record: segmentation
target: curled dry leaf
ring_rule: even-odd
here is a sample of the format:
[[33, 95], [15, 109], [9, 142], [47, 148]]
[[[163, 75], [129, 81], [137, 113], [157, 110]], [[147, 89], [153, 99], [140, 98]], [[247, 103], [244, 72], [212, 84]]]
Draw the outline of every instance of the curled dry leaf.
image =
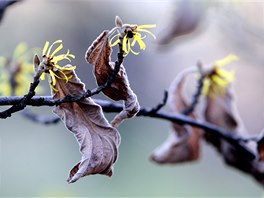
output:
[[[60, 104], [54, 109], [54, 113], [58, 115], [62, 120], [67, 128], [74, 134], [79, 144], [82, 156], [81, 160], [70, 172], [68, 180], [69, 183], [73, 183], [83, 176], [94, 174], [101, 174], [111, 176], [113, 169], [113, 165], [116, 161], [118, 156], [118, 147], [120, 143], [120, 136], [118, 131], [108, 123], [102, 111], [101, 107], [94, 102], [91, 98], [86, 98], [78, 102]], [[70, 70], [63, 72], [68, 76], [73, 76], [66, 84], [61, 73], [57, 72], [56, 75], [62, 78], [57, 78], [56, 88], [59, 92], [53, 92], [53, 98], [55, 99], [62, 98], [66, 96], [78, 96], [82, 94], [86, 91], [84, 85], [77, 76], [74, 71]]]
[[[184, 125], [180, 125], [176, 123], [172, 123], [173, 128], [173, 132], [171, 132], [167, 140], [159, 147], [154, 151], [151, 157], [155, 162], [160, 163], [175, 163], [191, 161], [199, 159], [200, 153], [200, 140], [202, 133], [200, 129], [193, 127]], [[192, 67], [191, 69], [187, 69], [178, 75], [171, 85], [169, 91], [169, 95], [168, 102], [173, 112], [177, 113], [181, 113], [184, 109], [188, 107], [188, 105], [183, 96], [183, 88], [186, 76], [194, 71]], [[190, 114], [191, 118], [196, 118], [195, 112]]]
[[[118, 127], [124, 119], [133, 117], [136, 115], [140, 108], [136, 95], [130, 87], [127, 75], [125, 69], [122, 64], [118, 73], [114, 80], [109, 87], [105, 88], [102, 92], [107, 96], [112, 99], [116, 101], [120, 100], [124, 100], [124, 107], [122, 111], [114, 118], [112, 122], [112, 126]], [[108, 31], [104, 31], [93, 43], [88, 49], [86, 53], [86, 61], [94, 66], [94, 73], [97, 83], [99, 86], [105, 83], [113, 72], [115, 64], [113, 61], [112, 63], [110, 58], [111, 54], [111, 48], [109, 44], [108, 37], [107, 38]]]
[[[234, 94], [231, 85], [227, 86], [222, 94], [218, 94], [217, 87], [209, 87], [209, 92], [206, 97], [205, 102], [205, 111], [204, 116], [205, 120], [216, 125], [225, 129], [233, 132], [233, 135], [238, 135], [244, 138], [247, 134], [247, 132], [242, 121], [240, 117], [234, 101]], [[221, 152], [226, 152], [227, 154], [226, 159], [233, 161], [233, 156], [229, 153], [232, 146], [228, 143], [212, 135], [206, 134], [205, 136], [206, 140], [213, 144]]]
[[[231, 93], [230, 87], [226, 87], [223, 95], [218, 93], [217, 94], [217, 89], [214, 87], [210, 87], [205, 101], [205, 112], [204, 114], [205, 120], [218, 126], [222, 127], [227, 130], [240, 132], [237, 130], [240, 126], [235, 115], [237, 111], [235, 109], [232, 92]], [[222, 142], [218, 137], [215, 137], [209, 134], [205, 134], [205, 139], [214, 145], [221, 152]]]
[[223, 95], [219, 95], [218, 93], [212, 93], [216, 91], [217, 90], [213, 88], [209, 88], [210, 95], [211, 93], [213, 97], [210, 97], [209, 93], [208, 93], [206, 98], [205, 119], [209, 122], [222, 127], [226, 129], [226, 130], [230, 130], [234, 131], [238, 129], [240, 127], [238, 121], [237, 113], [234, 102], [233, 98], [233, 94], [231, 91], [230, 86], [225, 89], [225, 91]]

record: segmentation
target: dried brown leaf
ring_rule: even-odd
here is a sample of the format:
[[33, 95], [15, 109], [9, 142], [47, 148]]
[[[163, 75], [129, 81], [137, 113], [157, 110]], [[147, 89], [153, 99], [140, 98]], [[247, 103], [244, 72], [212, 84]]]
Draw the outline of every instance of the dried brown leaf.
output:
[[[136, 95], [130, 87], [128, 78], [125, 69], [122, 64], [118, 73], [110, 87], [103, 89], [103, 93], [110, 98], [116, 101], [120, 100], [124, 100], [124, 106], [123, 110], [116, 116], [112, 122], [113, 127], [118, 127], [124, 119], [133, 117], [136, 115], [140, 108]], [[104, 31], [93, 43], [88, 49], [86, 53], [86, 61], [94, 66], [94, 73], [97, 83], [99, 86], [105, 83], [113, 72], [115, 64], [113, 61], [112, 63], [110, 58], [111, 52], [111, 47], [110, 47], [107, 35], [108, 31]]]
[[[60, 104], [54, 109], [54, 113], [58, 115], [62, 120], [67, 128], [74, 134], [79, 144], [82, 157], [80, 162], [74, 166], [69, 175], [68, 182], [72, 183], [85, 176], [93, 174], [101, 174], [111, 176], [113, 169], [113, 165], [116, 161], [118, 156], [118, 147], [120, 143], [120, 136], [118, 131], [108, 123], [100, 106], [95, 103], [91, 98], [86, 98], [78, 102]], [[66, 96], [78, 96], [82, 94], [86, 91], [84, 85], [77, 76], [74, 71], [63, 71], [68, 76], [72, 75], [72, 77], [66, 84], [61, 73], [57, 71], [56, 75], [60, 76], [62, 79], [57, 78], [57, 82], [55, 87], [59, 92], [53, 92], [53, 98], [55, 99], [62, 98]]]
[[[151, 157], [155, 162], [160, 163], [175, 163], [191, 161], [199, 159], [200, 153], [200, 145], [199, 145], [202, 132], [200, 129], [189, 126], [184, 125], [180, 125], [176, 123], [172, 123], [173, 131], [169, 136], [167, 140], [159, 147], [155, 150]], [[192, 72], [193, 72], [193, 69], [187, 69], [177, 76], [171, 85], [169, 91], [169, 96], [168, 103], [173, 112], [177, 113], [181, 113], [184, 109], [188, 107], [188, 105], [183, 96], [183, 88], [186, 76]], [[190, 115], [192, 118], [196, 118], [195, 112]]]
[[[215, 97], [211, 97], [209, 96], [209, 92], [207, 97], [206, 96], [206, 101], [205, 118], [207, 121], [224, 128], [228, 130], [236, 130], [238, 126], [238, 122], [236, 116], [235, 108], [233, 98], [233, 94], [230, 89], [228, 87], [223, 95], [216, 95], [216, 92], [211, 94]], [[214, 92], [213, 88], [208, 91], [210, 92]]]
[[[209, 87], [208, 94], [206, 97], [205, 102], [205, 109], [204, 116], [205, 120], [218, 126], [235, 133], [232, 135], [239, 135], [243, 137], [247, 134], [247, 132], [241, 119], [234, 100], [234, 93], [233, 93], [231, 85], [226, 87], [222, 94], [217, 93], [217, 88], [213, 86]], [[217, 137], [215, 137], [212, 135], [206, 134], [205, 136], [206, 140], [210, 142], [214, 145], [220, 150], [218, 151], [224, 150], [228, 150], [229, 146], [226, 146], [226, 142], [222, 142], [222, 140]], [[227, 145], [229, 145], [228, 142]]]
[[[213, 88], [215, 87], [210, 87], [212, 88], [209, 88], [208, 94], [205, 101], [205, 112], [204, 114], [205, 120], [218, 126], [222, 127], [227, 130], [236, 131], [239, 126], [238, 127], [238, 122], [235, 116], [235, 111], [234, 107], [233, 96], [231, 91], [230, 88], [226, 88], [226, 90], [223, 95], [219, 95], [218, 93], [215, 93], [216, 89]], [[210, 142], [217, 147], [219, 151], [222, 150], [222, 140], [209, 134], [205, 134], [205, 139]]]
[[[232, 90], [232, 86], [230, 85], [224, 88], [223, 96], [213, 92], [217, 90], [216, 87], [209, 88], [209, 93], [206, 98], [205, 111], [205, 120], [225, 129], [232, 132], [234, 136], [238, 136], [242, 138], [248, 138], [248, 133], [245, 128], [237, 110], [234, 99], [234, 94]], [[244, 147], [244, 150], [222, 139], [217, 136], [210, 134], [205, 133], [205, 137], [207, 141], [213, 144], [223, 156], [227, 164], [235, 167], [245, 172], [251, 173], [258, 179], [258, 175], [263, 175], [264, 171], [264, 164], [256, 160], [252, 160], [252, 157], [248, 155], [246, 151], [257, 155], [257, 144], [255, 141], [241, 142], [239, 144]]]

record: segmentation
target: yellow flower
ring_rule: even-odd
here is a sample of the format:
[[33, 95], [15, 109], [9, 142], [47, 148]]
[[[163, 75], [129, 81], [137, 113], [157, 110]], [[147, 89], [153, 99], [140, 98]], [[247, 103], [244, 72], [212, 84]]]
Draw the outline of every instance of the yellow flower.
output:
[[[8, 58], [1, 56], [0, 59], [0, 95], [9, 96], [13, 94], [16, 95], [23, 95], [27, 92], [31, 82], [33, 74], [34, 74], [33, 63], [31, 63], [33, 54], [38, 50], [36, 48], [30, 49], [28, 49], [28, 47], [26, 43], [22, 42], [17, 45], [13, 53], [12, 57]], [[41, 87], [37, 87], [37, 92], [41, 91]]]
[[[146, 29], [149, 28], [155, 28], [156, 26], [155, 24], [143, 25], [137, 26], [139, 25], [132, 25], [124, 24], [122, 28], [123, 31], [121, 33], [120, 31], [110, 39], [110, 46], [112, 47], [122, 42], [122, 49], [125, 53], [125, 56], [129, 54], [129, 52], [131, 52], [136, 55], [140, 54], [138, 53], [140, 52], [136, 52], [131, 48], [134, 47], [137, 43], [142, 51], [146, 49], [146, 45], [144, 41], [142, 40], [146, 38], [146, 35], [142, 36], [142, 33], [147, 33], [151, 35], [155, 40], [156, 38], [156, 36], [150, 31]], [[113, 42], [113, 41], [116, 37], [117, 39], [117, 40]], [[133, 41], [131, 43], [130, 39], [132, 39], [133, 37]]]
[[[77, 67], [76, 66], [66, 67], [62, 67], [57, 63], [59, 62], [66, 59], [66, 60], [71, 61], [70, 57], [71, 58], [75, 58], [76, 57], [72, 54], [70, 54], [69, 49], [66, 54], [55, 55], [63, 48], [62, 41], [63, 40], [58, 40], [49, 46], [49, 42], [47, 40], [42, 51], [42, 55], [45, 66], [45, 72], [44, 74], [43, 72], [40, 78], [42, 79], [40, 80], [45, 80], [45, 73], [48, 73], [51, 77], [51, 81], [50, 84], [51, 88], [55, 91], [59, 91], [55, 88], [56, 82], [56, 78], [63, 79], [67, 82], [73, 76], [68, 76], [62, 71], [69, 70], [73, 70]], [[52, 53], [51, 51], [52, 47], [57, 44], [59, 44], [59, 45]], [[61, 73], [63, 76], [63, 78], [62, 78], [56, 74], [57, 72]]]
[[1, 67], [0, 72], [0, 96], [10, 96], [12, 93], [12, 89], [10, 84], [9, 75], [7, 71]]
[[203, 94], [208, 96], [213, 97], [216, 95], [223, 95], [225, 92], [226, 87], [234, 80], [234, 71], [229, 71], [222, 68], [224, 66], [230, 63], [231, 62], [238, 60], [238, 57], [234, 55], [230, 54], [232, 55], [229, 55], [223, 59], [219, 60], [214, 63], [214, 68], [211, 70], [210, 71], [205, 78], [203, 88]]
[[8, 61], [6, 57], [0, 56], [0, 96], [10, 96], [11, 94], [11, 87], [9, 83], [9, 76], [8, 72], [6, 68], [6, 66], [8, 63]]

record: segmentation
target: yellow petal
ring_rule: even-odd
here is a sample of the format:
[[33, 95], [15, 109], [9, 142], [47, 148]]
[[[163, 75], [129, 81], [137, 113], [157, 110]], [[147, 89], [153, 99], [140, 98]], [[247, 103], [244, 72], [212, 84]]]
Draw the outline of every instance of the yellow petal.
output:
[[132, 50], [132, 48], [130, 49], [133, 54], [138, 55], [139, 55], [139, 52], [134, 52], [136, 51]]
[[24, 75], [20, 73], [16, 74], [18, 75], [15, 75], [15, 79], [17, 83], [18, 81], [18, 84], [28, 84], [30, 81], [27, 75]]
[[213, 75], [211, 78], [212, 80], [215, 84], [220, 86], [221, 87], [225, 87], [230, 83], [224, 79], [223, 79], [220, 77], [216, 75]]
[[47, 56], [51, 55], [50, 54], [50, 52], [52, 48], [55, 44], [60, 43], [63, 41], [61, 40], [56, 40], [49, 48], [46, 55]]
[[74, 59], [75, 57], [75, 55], [71, 54], [70, 53], [69, 49], [68, 49], [66, 54], [65, 55], [66, 57], [70, 57]]
[[73, 76], [74, 75], [70, 75], [69, 77], [68, 75], [68, 80], [70, 80]]
[[69, 59], [67, 58], [65, 58], [65, 54], [64, 54], [57, 56], [53, 57], [52, 62], [58, 63], [56, 62], [58, 62], [65, 59]]
[[153, 28], [156, 28], [156, 24], [145, 24], [147, 25], [142, 25], [138, 26], [138, 29]]
[[215, 66], [220, 67], [221, 67], [228, 64], [233, 61], [239, 60], [239, 58], [235, 55], [231, 54], [222, 59], [215, 62]]
[[8, 84], [7, 85], [3, 87], [3, 95], [6, 96], [10, 96], [12, 92], [11, 86]]
[[63, 75], [65, 80], [66, 80], [66, 84], [67, 83], [69, 79], [64, 72], [63, 72], [59, 70], [59, 72]]
[[155, 39], [156, 39], [156, 37], [151, 31], [144, 29], [137, 29], [137, 31], [141, 32], [145, 32], [149, 34]]
[[128, 40], [127, 35], [125, 35], [123, 39], [122, 48], [123, 52], [124, 51], [127, 55], [129, 51], [128, 52], [127, 46], [127, 42], [129, 42], [129, 38]]
[[6, 58], [2, 56], [0, 56], [0, 67], [4, 66], [7, 62], [7, 58]]
[[226, 80], [226, 81], [230, 82], [234, 80], [234, 71], [228, 71], [221, 69], [217, 69], [216, 72], [216, 74], [220, 76]]
[[50, 86], [55, 92], [59, 92], [58, 91], [50, 82]]
[[69, 70], [75, 70], [76, 68], [76, 66], [71, 66], [73, 67], [62, 67], [61, 71], [62, 69], [62, 71]]
[[36, 92], [39, 94], [45, 93], [44, 92], [44, 91], [43, 87], [39, 86], [36, 88]]
[[109, 43], [111, 48], [112, 47], [116, 45], [120, 42], [120, 41], [119, 37], [114, 43], [113, 40], [113, 39], [120, 36], [119, 32], [118, 34], [114, 35], [110, 40]]
[[54, 72], [51, 70], [49, 70], [50, 75], [52, 79], [52, 85], [55, 86], [56, 84], [56, 80]]
[[[53, 71], [53, 75], [59, 79], [65, 79], [59, 76], [54, 72]], [[62, 72], [60, 70], [57, 71]]]
[[[140, 47], [140, 49], [145, 50], [146, 46], [146, 45], [143, 41], [140, 36], [136, 35], [134, 36], [134, 40], [136, 40]], [[132, 46], [133, 46], [133, 45], [132, 44]]]
[[42, 54], [42, 56], [45, 55], [49, 45], [49, 42], [47, 40], [46, 42], [43, 49]]
[[23, 43], [18, 44], [14, 51], [13, 57], [16, 59], [20, 56], [24, 54], [27, 50], [27, 48], [28, 48], [26, 43], [25, 42], [21, 42]]
[[131, 47], [130, 40], [128, 40], [128, 53], [131, 51], [133, 54], [138, 55], [139, 53], [140, 52], [135, 52]]
[[41, 80], [45, 80], [45, 73], [42, 73], [40, 77]]
[[55, 64], [54, 67], [60, 70], [63, 68], [57, 64]]
[[[136, 43], [137, 39], [135, 39], [135, 37], [139, 37], [142, 41], [142, 43], [144, 38], [145, 40], [146, 36], [147, 35], [142, 36], [141, 34], [137, 32], [134, 36], [134, 39], [131, 45], [132, 46], [134, 46]], [[144, 44], [145, 46], [145, 43]]]
[[22, 72], [25, 73], [34, 73], [35, 72], [34, 69], [33, 64], [29, 63], [23, 63], [21, 66]]
[[75, 57], [75, 55], [71, 54], [66, 55], [74, 59]]
[[204, 95], [208, 95], [210, 86], [210, 80], [207, 78], [206, 78], [203, 83], [203, 88], [202, 92]]
[[[65, 59], [71, 62], [70, 57], [71, 58], [75, 58], [75, 56], [74, 55], [69, 53], [69, 49], [68, 52], [65, 54], [63, 54], [53, 57], [53, 60], [52, 61], [56, 63], [60, 61]], [[69, 56], [70, 58], [68, 58]]]
[[61, 43], [53, 52], [50, 56], [52, 57], [63, 48], [63, 45]]

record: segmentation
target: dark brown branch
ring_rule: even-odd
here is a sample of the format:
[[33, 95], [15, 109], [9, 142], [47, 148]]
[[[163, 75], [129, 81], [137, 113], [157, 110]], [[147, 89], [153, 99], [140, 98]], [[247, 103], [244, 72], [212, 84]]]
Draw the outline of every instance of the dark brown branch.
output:
[[[207, 122], [199, 120], [195, 120], [185, 115], [167, 112], [165, 111], [153, 112], [153, 111], [142, 108], [136, 116], [143, 116], [156, 118], [168, 120], [172, 122], [176, 122], [180, 124], [186, 124], [204, 129], [206, 132], [212, 134], [217, 137], [221, 138], [234, 145], [241, 150], [242, 153], [252, 159], [256, 158], [255, 154], [242, 145], [243, 142], [247, 142], [248, 140], [241, 137], [236, 136], [230, 131], [225, 130], [217, 126]], [[71, 101], [55, 100], [51, 98], [53, 97], [47, 96], [36, 96], [27, 102], [27, 105], [36, 106], [54, 106], [64, 102], [69, 102]], [[95, 100], [95, 102], [102, 106], [103, 110], [106, 112], [120, 112], [123, 108], [122, 104], [118, 103], [113, 103], [109, 101], [103, 100]], [[0, 97], [0, 106], [7, 105], [13, 105], [17, 104], [21, 101], [22, 97], [11, 96], [13, 97]]]

